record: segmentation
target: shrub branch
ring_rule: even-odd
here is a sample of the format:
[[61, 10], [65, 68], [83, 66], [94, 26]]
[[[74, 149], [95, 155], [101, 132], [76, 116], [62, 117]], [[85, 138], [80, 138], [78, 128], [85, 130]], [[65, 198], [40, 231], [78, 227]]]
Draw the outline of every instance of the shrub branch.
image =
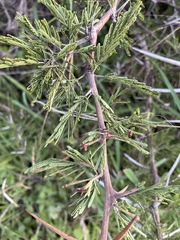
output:
[[[102, 146], [102, 154], [104, 162], [103, 176], [104, 180], [105, 188], [105, 196], [104, 211], [102, 223], [102, 227], [101, 231], [100, 240], [107, 240], [110, 211], [113, 202], [115, 198], [114, 197], [114, 190], [112, 186], [109, 170], [108, 163], [107, 152], [106, 139], [106, 135], [101, 133], [101, 137], [100, 142]], [[92, 69], [92, 65], [94, 58], [94, 52], [92, 52], [91, 55], [92, 59], [90, 64], [87, 60], [86, 65], [86, 76], [87, 78], [93, 94], [96, 108], [97, 119], [100, 132], [106, 129], [105, 121], [101, 105], [98, 99], [98, 91], [96, 83], [95, 78], [94, 70]], [[109, 19], [116, 11], [117, 6], [120, 1], [116, 0], [114, 3], [113, 7], [108, 10], [99, 21], [97, 24], [93, 25], [92, 26], [89, 33], [90, 39], [90, 44], [94, 45], [95, 46], [97, 42], [97, 38], [98, 34], [103, 27]]]

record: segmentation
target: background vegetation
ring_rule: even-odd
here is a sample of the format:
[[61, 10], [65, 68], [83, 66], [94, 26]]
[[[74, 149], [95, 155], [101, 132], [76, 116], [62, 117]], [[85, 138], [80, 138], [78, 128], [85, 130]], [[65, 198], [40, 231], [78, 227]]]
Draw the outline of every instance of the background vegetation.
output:
[[[103, 186], [100, 190], [101, 194], [95, 198], [93, 206], [75, 219], [71, 217], [72, 208], [67, 207], [71, 202], [71, 196], [75, 188], [61, 188], [67, 183], [66, 179], [60, 180], [57, 176], [44, 178], [45, 174], [41, 173], [27, 175], [23, 172], [29, 167], [38, 162], [50, 158], [62, 158], [62, 151], [67, 149], [67, 141], [64, 137], [56, 145], [52, 144], [44, 148], [46, 142], [59, 122], [60, 114], [54, 109], [48, 113], [42, 108], [46, 97], [45, 91], [40, 102], [33, 103], [34, 95], [26, 91], [35, 69], [31, 67], [27, 66], [1, 69], [0, 74], [0, 178], [1, 185], [0, 195], [0, 224], [1, 232], [0, 238], [4, 240], [9, 239], [60, 239], [58, 236], [33, 219], [25, 210], [26, 208], [62, 231], [79, 239], [97, 239], [100, 233], [104, 205]], [[168, 121], [168, 126], [161, 126], [151, 129], [145, 134], [137, 137], [141, 141], [149, 144], [149, 152], [153, 152], [160, 182], [167, 182], [167, 175], [173, 170], [170, 181], [170, 185], [177, 186], [179, 181], [179, 165], [172, 169], [174, 162], [178, 163], [180, 133], [179, 129], [180, 109], [179, 93], [180, 85], [180, 75], [179, 66], [172, 64], [170, 60], [179, 60], [180, 47], [179, 40], [179, 14], [180, 6], [177, 1], [143, 1], [144, 5], [143, 11], [144, 21], [138, 19], [130, 30], [129, 35], [134, 40], [130, 57], [122, 48], [117, 48], [117, 54], [108, 59], [98, 71], [101, 76], [115, 71], [118, 75], [136, 79], [160, 90], [160, 95], [156, 100], [144, 95], [140, 95], [138, 91], [131, 88], [125, 88], [119, 81], [115, 84], [108, 81], [98, 80], [98, 88], [101, 96], [108, 102], [110, 97], [116, 93], [117, 89], [121, 90], [117, 102], [113, 107], [120, 118], [131, 115], [139, 108], [140, 112], [152, 111], [153, 121]], [[148, 187], [157, 181], [150, 172], [150, 157], [144, 155], [128, 144], [117, 141], [108, 141], [108, 147], [111, 173], [113, 185], [116, 189], [122, 189], [128, 185], [130, 189], [145, 180]], [[11, 34], [21, 38], [21, 31], [18, 27], [15, 19], [16, 11], [29, 17], [31, 21], [44, 18], [51, 20], [52, 16], [48, 9], [36, 1], [0, 1], [0, 35]], [[159, 209], [163, 239], [178, 239], [180, 202], [178, 193], [172, 193], [167, 196], [167, 201], [164, 200]], [[147, 197], [145, 192], [140, 198], [144, 198], [145, 211], [140, 213], [140, 229], [144, 232], [149, 233], [148, 239], [157, 239], [155, 223], [149, 213], [153, 195]], [[92, 122], [84, 119], [79, 123], [80, 125], [76, 132], [76, 138], [70, 140], [72, 145], [78, 147], [84, 138], [87, 132], [97, 128]], [[0, 57], [24, 57], [24, 50], [2, 44], [0, 48]], [[115, 214], [112, 211], [109, 232], [109, 239], [116, 235], [122, 226], [118, 226]], [[168, 58], [170, 62], [160, 61], [138, 52], [137, 48]], [[74, 2], [74, 6], [77, 11], [82, 11], [85, 1], [59, 1], [58, 2], [69, 7], [73, 7], [70, 3]], [[132, 231], [135, 239], [146, 239], [143, 235]], [[103, 41], [103, 36], [108, 32], [107, 25], [99, 37], [99, 42]], [[121, 209], [132, 209], [132, 205], [129, 207], [125, 201]], [[83, 70], [83, 66], [77, 63], [79, 74]], [[102, 6], [106, 7], [107, 1], [99, 1]], [[88, 89], [88, 83], [84, 81], [84, 86]], [[93, 102], [90, 111], [94, 113]], [[72, 176], [67, 177], [70, 181]], [[170, 233], [174, 234], [168, 237]]]

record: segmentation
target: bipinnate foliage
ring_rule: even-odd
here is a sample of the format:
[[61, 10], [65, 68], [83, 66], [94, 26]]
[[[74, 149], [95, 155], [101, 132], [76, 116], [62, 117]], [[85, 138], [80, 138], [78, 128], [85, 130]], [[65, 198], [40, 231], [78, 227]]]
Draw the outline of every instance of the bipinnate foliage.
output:
[[[0, 42], [4, 44], [13, 45], [24, 49], [26, 53], [24, 58], [5, 58], [0, 61], [0, 68], [4, 68], [22, 66], [28, 65], [36, 70], [32, 78], [28, 89], [36, 95], [35, 100], [48, 97], [44, 108], [51, 112], [52, 107], [57, 108], [63, 108], [66, 112], [60, 119], [58, 124], [47, 141], [46, 146], [53, 142], [57, 144], [60, 139], [66, 134], [67, 140], [74, 138], [74, 134], [79, 122], [85, 112], [87, 117], [87, 122], [91, 120], [88, 110], [93, 94], [91, 90], [87, 87], [84, 62], [88, 62], [95, 73], [98, 68], [113, 54], [115, 54], [117, 46], [125, 49], [128, 55], [132, 41], [128, 36], [129, 29], [140, 15], [143, 1], [137, 0], [131, 3], [127, 11], [119, 11], [110, 25], [107, 33], [104, 37], [104, 43], [99, 43], [95, 46], [89, 44], [91, 26], [99, 21], [105, 11], [104, 7], [99, 5], [99, 1], [86, 1], [87, 6], [80, 14], [59, 4], [53, 0], [40, 0], [51, 12], [54, 17], [49, 23], [46, 19], [37, 20], [32, 24], [27, 16], [18, 16], [17, 21], [23, 30], [20, 38], [9, 35], [5, 37], [0, 36]], [[71, 215], [75, 218], [87, 208], [91, 207], [94, 199], [100, 193], [98, 180], [102, 177], [102, 173], [104, 169], [104, 157], [100, 150], [103, 146], [92, 148], [90, 146], [99, 141], [101, 134], [105, 134], [108, 140], [119, 140], [131, 145], [144, 154], [149, 154], [147, 148], [147, 144], [133, 138], [131, 136], [142, 136], [142, 133], [147, 131], [148, 126], [154, 127], [160, 123], [149, 121], [150, 113], [141, 113], [138, 108], [131, 116], [121, 117], [117, 116], [113, 108], [113, 103], [116, 103], [118, 97], [121, 93], [120, 88], [113, 97], [111, 96], [108, 103], [100, 94], [96, 96], [102, 108], [108, 132], [103, 129], [94, 130], [90, 129], [88, 135], [81, 144], [81, 149], [86, 150], [85, 154], [69, 145], [63, 153], [66, 159], [50, 159], [37, 163], [33, 166], [25, 171], [25, 173], [34, 173], [46, 171], [46, 176], [62, 175], [62, 178], [76, 174], [72, 181], [63, 186], [66, 187], [76, 185], [80, 186], [72, 196], [72, 199], [77, 193], [78, 197], [72, 205], [77, 205]], [[166, 187], [161, 183], [148, 187], [144, 186], [144, 182], [136, 187], [140, 189], [132, 198], [132, 204], [120, 200], [114, 207], [117, 219], [120, 219], [121, 228], [125, 227], [129, 220], [127, 212], [138, 213], [145, 211], [152, 200], [155, 193], [158, 197], [160, 201], [170, 199], [170, 193], [177, 193], [177, 187]], [[140, 93], [156, 97], [157, 93], [143, 83], [137, 80], [119, 76], [116, 73], [103, 75], [103, 76], [96, 74], [97, 82], [99, 78], [114, 83], [120, 82], [129, 89], [134, 89]], [[134, 229], [144, 237], [148, 237], [146, 233], [136, 227]], [[84, 68], [84, 74], [79, 76], [78, 67]], [[130, 232], [127, 235], [127, 239], [134, 239]], [[93, 60], [91, 54], [92, 51], [96, 54]], [[113, 5], [114, 1], [108, 1], [110, 6]], [[145, 196], [142, 200], [142, 195]]]

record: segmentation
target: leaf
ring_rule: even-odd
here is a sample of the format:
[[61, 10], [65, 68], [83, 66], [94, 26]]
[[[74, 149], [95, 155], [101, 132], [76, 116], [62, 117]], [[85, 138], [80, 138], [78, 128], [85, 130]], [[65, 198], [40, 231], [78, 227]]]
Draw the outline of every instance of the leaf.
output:
[[129, 167], [128, 169], [124, 169], [123, 171], [126, 176], [132, 183], [137, 184], [139, 183], [139, 181], [135, 174], [134, 173]]
[[93, 202], [96, 195], [96, 191], [97, 192], [95, 188], [93, 192], [93, 193], [90, 198], [88, 204], [88, 206], [86, 207], [90, 208]]
[[102, 97], [98, 95], [98, 98], [104, 108], [112, 113], [114, 113], [113, 109], [107, 104], [109, 103], [106, 103], [105, 99], [104, 101]]
[[48, 139], [46, 142], [45, 147], [50, 143], [54, 141], [55, 141], [55, 145], [61, 137], [63, 131], [70, 117], [74, 115], [73, 114], [76, 109], [80, 104], [81, 102], [79, 101], [70, 108], [69, 111], [60, 118], [59, 123], [55, 129], [53, 133]]
[[23, 15], [16, 18], [16, 19], [19, 23], [28, 34], [33, 35], [38, 38], [39, 37], [39, 33], [37, 31], [33, 26], [29, 20], [27, 16]]
[[16, 58], [13, 59], [9, 58], [4, 58], [0, 60], [0, 69], [11, 67], [22, 66], [29, 65], [33, 65], [38, 63], [38, 61], [30, 59]]
[[150, 89], [152, 88], [146, 85], [145, 84], [145, 83], [137, 81], [139, 80], [133, 79], [129, 79], [126, 77], [122, 77], [115, 74], [108, 74], [105, 76], [103, 76], [104, 79], [104, 77], [108, 80], [114, 81], [117, 82], [121, 82], [126, 85], [133, 88], [137, 89], [139, 91], [154, 97], [156, 97], [160, 94], [156, 91]]
[[94, 50], [95, 48], [95, 46], [94, 45], [90, 45], [88, 46], [82, 47], [79, 49], [75, 50], [76, 53], [89, 53], [89, 52]]
[[66, 20], [67, 18], [65, 16], [66, 13], [67, 15], [68, 11], [65, 7], [63, 7], [55, 1], [53, 0], [41, 0], [38, 2], [40, 2], [46, 6], [57, 19], [58, 17], [58, 19], [62, 24], [67, 25]]
[[62, 152], [65, 154], [74, 160], [74, 161], [78, 162], [82, 162], [86, 163], [91, 167], [92, 167], [91, 164], [90, 160], [87, 158], [87, 156], [82, 155], [79, 151], [69, 146], [67, 146], [68, 150]]
[[162, 71], [162, 70], [157, 64], [155, 65], [158, 70], [160, 73], [162, 77], [162, 79], [171, 92], [171, 94], [174, 100], [174, 102], [176, 105], [179, 111], [180, 111], [180, 100], [176, 93], [175, 92], [171, 84], [164, 71]]
[[[129, 51], [131, 40], [127, 35], [130, 28], [136, 20], [140, 13], [142, 6], [142, 1], [137, 0], [137, 1], [132, 3], [128, 10], [124, 13], [118, 16], [116, 24], [112, 24], [110, 25], [108, 34], [104, 37], [104, 41], [103, 45], [101, 49], [98, 49], [98, 56], [97, 61], [98, 59], [98, 64], [100, 64], [107, 60], [112, 54], [116, 52], [116, 48], [119, 46], [123, 46], [129, 56]], [[101, 54], [99, 54], [99, 50], [101, 50]]]
[[9, 33], [7, 36], [0, 36], [0, 43], [11, 45], [12, 45], [24, 48], [26, 49], [29, 48], [29, 44], [25, 41], [23, 40], [10, 35]]
[[76, 49], [77, 45], [77, 42], [72, 42], [74, 43], [70, 43], [65, 46], [57, 55], [56, 57], [57, 59], [66, 55], [71, 52], [71, 51]]
[[69, 167], [74, 165], [74, 163], [66, 160], [67, 161], [63, 160], [50, 158], [50, 159], [42, 161], [37, 163], [31, 167], [27, 169], [26, 169], [24, 173], [27, 174], [27, 173], [40, 172], [54, 168], [60, 167], [63, 168]]

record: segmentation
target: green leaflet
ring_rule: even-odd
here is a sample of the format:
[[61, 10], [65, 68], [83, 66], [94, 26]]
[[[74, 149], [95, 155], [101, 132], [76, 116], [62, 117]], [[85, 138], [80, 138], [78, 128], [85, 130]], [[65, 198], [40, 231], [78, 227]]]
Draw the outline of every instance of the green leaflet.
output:
[[60, 83], [60, 81], [56, 81], [48, 92], [48, 100], [45, 106], [43, 107], [49, 111], [51, 111], [54, 101], [56, 95], [59, 89]]
[[[135, 193], [137, 194], [132, 195], [132, 197], [133, 201], [137, 202], [145, 211], [146, 207], [149, 203], [153, 197], [153, 196], [157, 196], [159, 199], [159, 201], [171, 201], [171, 193], [175, 194], [178, 193], [179, 189], [180, 186], [178, 185], [172, 186], [174, 185], [165, 187], [164, 183], [160, 182], [160, 183], [150, 186], [145, 186]], [[142, 200], [142, 196], [143, 194], [144, 198]]]
[[73, 147], [68, 146], [68, 148], [67, 146], [68, 150], [64, 151], [64, 155], [65, 154], [74, 160], [80, 162], [78, 161], [82, 162], [85, 162], [91, 165], [91, 161], [85, 156], [81, 154], [78, 150], [71, 148]]
[[69, 161], [66, 161], [59, 159], [50, 158], [50, 159], [43, 161], [37, 163], [31, 167], [25, 170], [25, 174], [29, 173], [33, 173], [36, 172], [34, 173], [45, 171], [53, 168], [57, 168], [58, 167], [63, 169], [64, 168], [69, 167], [74, 165], [74, 163]]
[[117, 103], [125, 103], [121, 101], [119, 101], [117, 99], [129, 91], [127, 88], [123, 90], [122, 91], [119, 87], [113, 95], [112, 94], [109, 100], [109, 105]]
[[92, 45], [90, 45], [88, 46], [82, 47], [78, 49], [75, 50], [76, 53], [88, 53], [96, 49], [96, 47]]
[[51, 12], [60, 22], [62, 24], [63, 24], [66, 30], [69, 31], [71, 37], [77, 34], [78, 33], [81, 26], [81, 22], [79, 22], [79, 21], [76, 14], [70, 10], [69, 10], [56, 2], [57, 1], [51, 0], [40, 0], [40, 2], [46, 6]]
[[61, 47], [62, 44], [60, 40], [60, 37], [57, 30], [53, 27], [55, 26], [49, 25], [49, 24], [46, 19], [41, 20], [35, 21], [35, 24], [37, 28], [39, 34], [39, 38], [43, 41], [45, 41], [49, 43], [53, 44], [58, 47]]
[[90, 132], [89, 131], [88, 136], [82, 143], [84, 144], [92, 141], [98, 138], [99, 132]]
[[66, 19], [65, 14], [67, 10], [65, 10], [67, 9], [63, 7], [58, 4], [57, 3], [56, 1], [52, 0], [40, 0], [40, 2], [46, 6], [51, 12], [53, 15], [57, 17], [59, 21], [65, 25], [66, 25]]
[[27, 33], [36, 37], [37, 39], [39, 36], [39, 34], [37, 30], [35, 29], [26, 15], [21, 15], [23, 16], [20, 16], [16, 18], [19, 24]]
[[109, 111], [109, 112], [114, 113], [113, 109], [105, 102], [107, 101], [104, 101], [102, 97], [98, 95], [98, 98], [99, 100], [102, 105], [102, 107]]
[[98, 15], [102, 9], [99, 5], [99, 2], [97, 1], [88, 1], [87, 3], [87, 7], [83, 10], [82, 15], [81, 22], [83, 22], [85, 26], [89, 26], [93, 23], [99, 20], [97, 19]]
[[91, 207], [95, 197], [97, 193], [96, 189], [94, 189], [94, 190], [90, 197], [88, 202], [88, 206], [86, 207], [90, 208]]
[[175, 93], [173, 88], [168, 78], [163, 70], [159, 67], [158, 67], [157, 63], [156, 65], [154, 64], [156, 68], [157, 68], [161, 75], [162, 79], [167, 87], [168, 88], [170, 89], [172, 97], [173, 97], [174, 101], [174, 102], [176, 105], [179, 111], [180, 111], [180, 100], [177, 94]]
[[132, 183], [137, 184], [139, 183], [139, 181], [135, 174], [132, 170], [133, 169], [128, 168], [126, 169], [123, 170], [123, 171], [126, 176]]
[[97, 50], [97, 63], [100, 64], [104, 62], [114, 53], [115, 53], [117, 47], [119, 46], [123, 46], [127, 53], [129, 54], [129, 49], [131, 45], [130, 44], [132, 40], [127, 36], [129, 29], [133, 24], [136, 20], [138, 16], [140, 13], [142, 7], [142, 3], [140, 0], [136, 0], [136, 2], [132, 3], [128, 11], [118, 16], [116, 24], [112, 23], [109, 29], [109, 33], [105, 36], [103, 45], [101, 47], [98, 43]]
[[29, 49], [30, 46], [29, 46], [28, 42], [25, 41], [21, 39], [15, 37], [9, 34], [6, 36], [0, 36], [0, 43], [6, 44], [8, 45], [12, 45], [24, 48], [26, 49], [27, 48]]
[[160, 94], [156, 91], [150, 89], [152, 88], [146, 85], [142, 82], [137, 81], [139, 80], [133, 79], [127, 79], [129, 78], [119, 76], [115, 74], [109, 74], [105, 76], [105, 79], [117, 82], [121, 82], [126, 85], [133, 88], [137, 89], [139, 91], [152, 96], [155, 97], [156, 97]]
[[86, 208], [90, 208], [92, 204], [97, 193], [97, 190], [95, 185], [96, 185], [95, 181], [89, 181], [88, 183], [89, 185], [87, 191], [76, 201], [72, 204], [70, 205], [72, 206], [76, 205], [76, 206], [71, 215], [72, 215], [74, 219], [75, 218], [79, 215], [83, 213]]
[[65, 46], [57, 55], [56, 58], [58, 59], [66, 55], [72, 51], [76, 49], [77, 45], [77, 42], [72, 42], [74, 43], [70, 43]]
[[54, 141], [55, 141], [55, 145], [61, 137], [63, 131], [70, 117], [74, 115], [73, 114], [76, 109], [80, 104], [82, 102], [78, 102], [71, 107], [67, 113], [60, 118], [59, 123], [56, 128], [55, 128], [53, 133], [48, 139], [45, 146], [46, 146], [50, 143]]
[[0, 69], [11, 67], [15, 67], [19, 66], [30, 65], [38, 64], [38, 62], [36, 60], [30, 59], [14, 58], [15, 59], [9, 58], [4, 58], [0, 60]]

